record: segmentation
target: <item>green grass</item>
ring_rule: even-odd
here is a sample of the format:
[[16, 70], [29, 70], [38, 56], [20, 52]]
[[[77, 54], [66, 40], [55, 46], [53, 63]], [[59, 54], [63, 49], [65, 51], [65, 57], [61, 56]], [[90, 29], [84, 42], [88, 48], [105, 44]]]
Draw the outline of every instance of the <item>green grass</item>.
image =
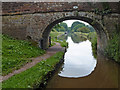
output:
[[53, 39], [57, 39], [57, 36], [64, 34], [64, 32], [52, 32], [51, 30], [50, 35]]
[[68, 47], [68, 41], [67, 43], [64, 39], [64, 41], [56, 41], [59, 42], [62, 47]]
[[30, 58], [42, 55], [46, 52], [45, 51], [40, 49], [39, 47], [36, 47], [31, 44], [32, 43], [24, 40], [17, 40], [5, 35], [2, 35], [3, 40], [2, 43], [2, 75], [5, 75], [11, 72], [16, 69], [18, 69], [22, 66], [28, 62], [32, 61], [31, 60], [27, 58]]
[[48, 72], [53, 70], [55, 67], [54, 67], [63, 57], [64, 53], [63, 52], [59, 52], [57, 53], [51, 57], [46, 60], [41, 61], [41, 62], [29, 69], [21, 73], [14, 76], [13, 76], [7, 80], [2, 83], [2, 88], [31, 88], [35, 87], [37, 88], [42, 81], [43, 81], [45, 76], [46, 76]]
[[90, 32], [88, 36], [88, 39], [91, 41], [92, 47], [93, 56], [96, 58], [97, 58], [97, 36], [96, 32]]
[[57, 39], [57, 36], [64, 34], [64, 32], [52, 32], [50, 33], [52, 44], [51, 46], [55, 45], [54, 41], [55, 42], [59, 42], [60, 43], [62, 47], [67, 47], [68, 45], [68, 43], [64, 40], [62, 41]]

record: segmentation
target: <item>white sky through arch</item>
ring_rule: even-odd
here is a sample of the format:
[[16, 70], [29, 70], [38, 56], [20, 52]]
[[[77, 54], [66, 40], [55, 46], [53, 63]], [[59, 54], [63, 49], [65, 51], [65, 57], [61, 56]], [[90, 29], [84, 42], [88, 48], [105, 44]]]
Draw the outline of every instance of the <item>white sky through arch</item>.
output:
[[71, 27], [72, 23], [76, 21], [78, 21], [85, 24], [86, 25], [90, 25], [88, 23], [80, 20], [67, 20], [63, 21], [65, 23], [69, 26], [67, 27]]

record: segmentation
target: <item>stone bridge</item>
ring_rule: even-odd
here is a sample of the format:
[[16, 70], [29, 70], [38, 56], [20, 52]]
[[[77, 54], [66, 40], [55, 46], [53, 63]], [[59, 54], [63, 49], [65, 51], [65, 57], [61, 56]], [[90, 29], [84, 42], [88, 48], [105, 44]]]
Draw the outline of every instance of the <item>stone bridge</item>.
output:
[[3, 3], [2, 4], [2, 9], [3, 13], [2, 14], [2, 32], [5, 34], [7, 34], [19, 39], [28, 39], [28, 38], [34, 41], [36, 41], [41, 48], [46, 49], [48, 48], [48, 40], [49, 34], [53, 26], [65, 20], [75, 19], [84, 21], [88, 23], [94, 27], [97, 33], [98, 39], [98, 50], [103, 51], [107, 44], [107, 41], [111, 39], [113, 36], [115, 32], [119, 32], [120, 30], [117, 29], [119, 25], [119, 14], [120, 7], [119, 9], [120, 3], [119, 2], [105, 3], [107, 2], [103, 3], [81, 2], [36, 2], [38, 3], [34, 2], [5, 2]]

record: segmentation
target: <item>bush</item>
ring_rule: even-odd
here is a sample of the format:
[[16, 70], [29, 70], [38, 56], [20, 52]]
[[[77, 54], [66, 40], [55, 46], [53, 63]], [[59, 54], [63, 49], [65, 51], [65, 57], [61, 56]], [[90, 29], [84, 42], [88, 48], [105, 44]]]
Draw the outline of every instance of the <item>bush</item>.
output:
[[119, 39], [119, 35], [117, 34], [115, 34], [112, 39], [111, 38], [108, 42], [108, 44], [105, 50], [105, 55], [110, 58], [115, 60], [116, 62], [120, 62], [120, 52], [119, 48], [120, 50], [119, 43], [120, 45]]

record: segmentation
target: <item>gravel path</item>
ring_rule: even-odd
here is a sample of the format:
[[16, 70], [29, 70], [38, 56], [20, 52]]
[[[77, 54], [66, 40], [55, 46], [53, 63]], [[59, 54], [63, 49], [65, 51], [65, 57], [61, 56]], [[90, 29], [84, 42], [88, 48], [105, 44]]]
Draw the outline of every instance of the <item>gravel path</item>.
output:
[[53, 46], [46, 50], [46, 54], [43, 55], [32, 59], [32, 62], [28, 63], [19, 69], [14, 71], [13, 72], [8, 74], [9, 75], [3, 76], [0, 77], [0, 82], [4, 81], [5, 80], [6, 80], [14, 75], [22, 72], [32, 67], [38, 63], [42, 60], [44, 60], [52, 56], [56, 53], [60, 51], [64, 51], [65, 49], [62, 47], [61, 46], [59, 43], [55, 43], [57, 44]]

